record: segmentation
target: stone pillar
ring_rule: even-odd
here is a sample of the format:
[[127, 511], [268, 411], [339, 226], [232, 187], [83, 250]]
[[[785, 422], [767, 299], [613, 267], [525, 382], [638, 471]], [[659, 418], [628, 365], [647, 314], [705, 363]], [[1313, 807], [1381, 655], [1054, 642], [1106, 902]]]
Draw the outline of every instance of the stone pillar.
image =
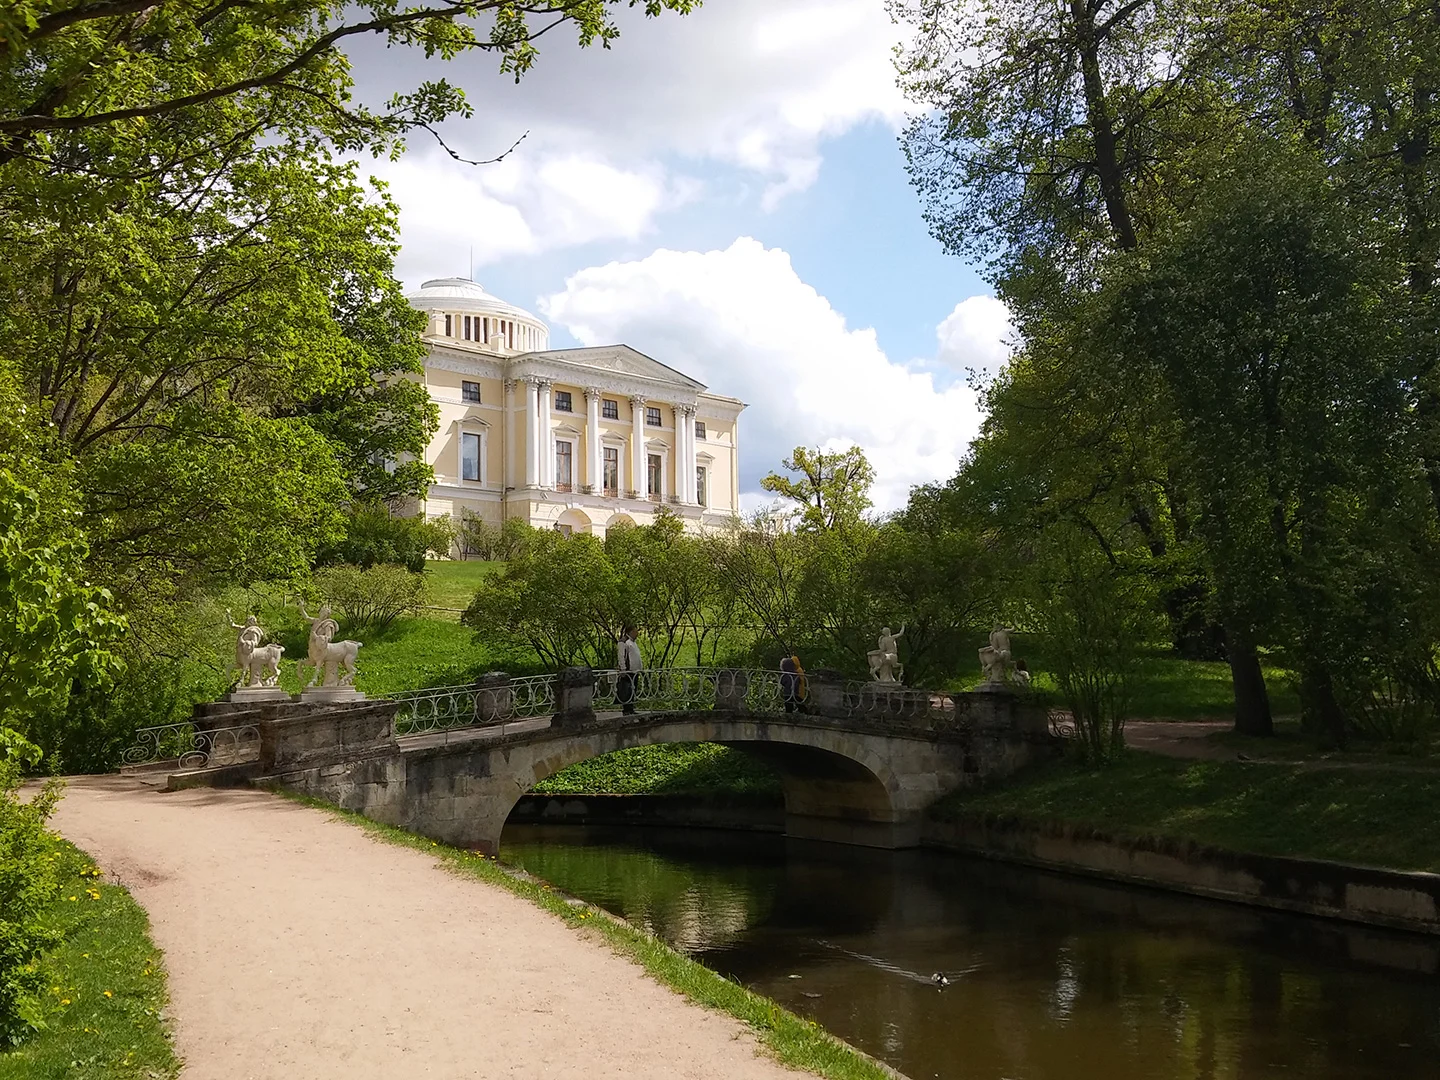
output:
[[807, 674], [809, 711], [816, 714], [831, 716], [843, 716], [848, 712], [845, 697], [845, 680], [843, 674], [833, 670], [821, 668]]
[[540, 410], [541, 454], [541, 486], [552, 489], [556, 482], [555, 444], [553, 431], [552, 398], [553, 384], [547, 380], [539, 383], [538, 400]]
[[599, 407], [602, 393], [596, 388], [588, 387], [584, 390], [587, 407], [587, 422], [585, 438], [586, 452], [586, 477], [585, 482], [596, 494], [603, 494], [603, 473]]
[[735, 711], [743, 709], [748, 692], [749, 672], [743, 669], [721, 669], [716, 676], [716, 699], [715, 706], [716, 710]]
[[537, 487], [539, 480], [539, 465], [538, 458], [539, 438], [537, 428], [538, 415], [537, 410], [538, 383], [535, 379], [526, 379], [526, 421], [525, 425], [526, 441], [526, 487]]
[[644, 430], [646, 398], [637, 395], [629, 398], [632, 406], [631, 473], [629, 490], [635, 491], [641, 499], [648, 495]]
[[560, 671], [556, 680], [557, 710], [553, 721], [565, 725], [579, 725], [595, 720], [596, 715], [593, 707], [594, 687], [594, 673], [589, 667], [567, 667]]
[[477, 723], [489, 723], [502, 722], [511, 716], [512, 708], [510, 677], [505, 672], [489, 672], [479, 677], [473, 685], [474, 695], [474, 718]]

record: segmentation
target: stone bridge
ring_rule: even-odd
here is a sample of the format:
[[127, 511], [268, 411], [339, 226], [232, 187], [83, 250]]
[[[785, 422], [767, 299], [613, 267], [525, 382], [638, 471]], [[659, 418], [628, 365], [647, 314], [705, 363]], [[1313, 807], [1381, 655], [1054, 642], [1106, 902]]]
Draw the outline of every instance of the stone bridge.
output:
[[642, 673], [634, 715], [617, 710], [615, 673], [568, 668], [557, 676], [517, 679], [494, 673], [469, 686], [419, 691], [388, 700], [340, 705], [283, 702], [246, 709], [211, 707], [198, 714], [191, 731], [145, 736], [155, 749], [189, 738], [190, 761], [180, 757], [169, 785], [247, 782], [298, 791], [447, 843], [494, 854], [513, 806], [535, 784], [574, 763], [625, 748], [660, 743], [718, 742], [769, 763], [783, 779], [787, 835], [885, 848], [914, 846], [929, 805], [952, 790], [982, 778], [1004, 775], [1055, 749], [1045, 707], [1009, 690], [958, 694], [848, 681], [822, 673], [810, 676], [802, 702], [778, 673], [724, 669], [667, 669]]

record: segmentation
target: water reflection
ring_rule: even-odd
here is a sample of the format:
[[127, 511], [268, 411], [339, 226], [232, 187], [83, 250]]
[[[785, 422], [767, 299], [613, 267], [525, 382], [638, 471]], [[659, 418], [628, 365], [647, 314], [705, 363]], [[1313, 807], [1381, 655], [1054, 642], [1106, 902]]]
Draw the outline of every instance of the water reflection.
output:
[[[507, 828], [503, 855], [557, 885], [614, 911], [894, 1065], [909, 1076], [985, 1080], [1246, 1080], [1275, 1077], [1353, 1080], [1440, 1077], [1440, 946], [1425, 940], [1106, 885], [926, 852], [891, 853], [707, 831], [536, 826]], [[953, 981], [941, 991], [930, 979], [939, 970]]]

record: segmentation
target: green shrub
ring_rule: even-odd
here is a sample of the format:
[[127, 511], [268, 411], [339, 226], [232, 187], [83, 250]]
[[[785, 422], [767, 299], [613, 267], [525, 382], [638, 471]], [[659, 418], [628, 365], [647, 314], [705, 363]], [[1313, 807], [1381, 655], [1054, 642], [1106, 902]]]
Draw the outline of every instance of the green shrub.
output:
[[354, 565], [328, 567], [315, 572], [315, 587], [342, 619], [354, 626], [384, 629], [400, 617], [418, 612], [424, 604], [426, 587], [423, 573], [409, 571], [405, 567], [391, 564], [378, 564], [367, 568]]
[[353, 508], [347, 516], [345, 538], [338, 543], [321, 551], [317, 561], [319, 565], [352, 564], [367, 568], [382, 564], [398, 564], [415, 573], [423, 572], [428, 553], [448, 557], [455, 539], [455, 529], [450, 517], [433, 518], [395, 516], [385, 506], [364, 504]]
[[59, 934], [45, 925], [43, 914], [57, 892], [57, 876], [45, 824], [60, 796], [61, 784], [50, 779], [33, 799], [22, 800], [19, 789], [22, 778], [22, 757], [34, 765], [33, 750], [23, 750], [23, 744], [6, 732], [3, 742], [7, 751], [0, 759], [0, 1046], [13, 1045], [40, 1026], [38, 1003], [34, 996], [45, 980], [40, 965], [41, 953], [58, 942]]

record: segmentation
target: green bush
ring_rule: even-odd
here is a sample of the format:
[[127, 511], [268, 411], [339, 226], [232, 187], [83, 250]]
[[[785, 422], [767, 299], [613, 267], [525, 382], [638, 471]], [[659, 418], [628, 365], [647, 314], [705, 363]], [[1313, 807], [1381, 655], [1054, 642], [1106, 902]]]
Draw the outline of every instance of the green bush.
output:
[[455, 537], [455, 529], [450, 517], [433, 518], [395, 516], [385, 506], [364, 504], [353, 508], [347, 516], [345, 537], [340, 542], [321, 551], [317, 560], [318, 565], [352, 564], [367, 568], [382, 564], [398, 564], [415, 573], [424, 572], [427, 555], [449, 556]]
[[328, 567], [316, 572], [314, 580], [316, 588], [342, 619], [354, 626], [384, 629], [400, 617], [418, 612], [424, 604], [426, 587], [424, 575], [394, 564], [378, 564], [367, 568], [353, 565]]
[[44, 951], [58, 942], [59, 934], [45, 925], [43, 914], [54, 897], [59, 884], [45, 825], [60, 795], [61, 784], [52, 778], [31, 800], [21, 800], [19, 789], [22, 778], [22, 762], [34, 766], [36, 754], [13, 734], [6, 732], [0, 742], [6, 752], [0, 759], [0, 1046], [13, 1045], [41, 1025], [35, 994], [45, 982], [39, 959]]

